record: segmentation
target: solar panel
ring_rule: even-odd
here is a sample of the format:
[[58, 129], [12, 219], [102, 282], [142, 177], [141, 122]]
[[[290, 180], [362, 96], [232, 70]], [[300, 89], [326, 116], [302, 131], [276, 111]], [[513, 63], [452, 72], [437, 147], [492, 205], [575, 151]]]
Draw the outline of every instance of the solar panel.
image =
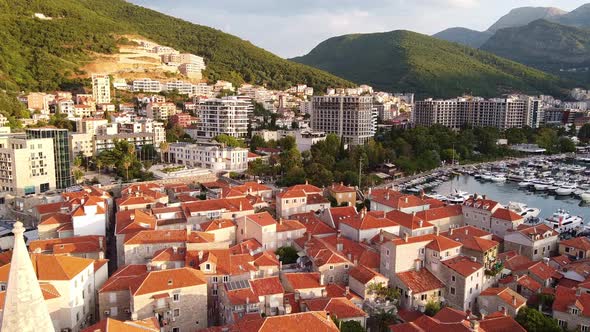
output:
[[238, 281], [232, 281], [227, 283], [226, 286], [228, 290], [234, 290], [241, 289], [250, 288], [249, 282], [245, 280], [242, 280]]

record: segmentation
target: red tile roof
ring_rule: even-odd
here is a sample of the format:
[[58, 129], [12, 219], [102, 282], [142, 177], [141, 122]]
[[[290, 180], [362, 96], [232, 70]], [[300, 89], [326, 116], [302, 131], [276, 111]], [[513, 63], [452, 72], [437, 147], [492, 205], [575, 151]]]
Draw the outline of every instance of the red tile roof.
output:
[[499, 246], [499, 243], [493, 240], [489, 240], [484, 238], [476, 237], [469, 237], [460, 241], [464, 248], [483, 253], [495, 247]]
[[442, 264], [455, 271], [461, 275], [467, 277], [482, 269], [483, 265], [477, 262], [474, 262], [471, 258], [464, 256], [459, 256], [454, 258], [442, 261]]
[[349, 319], [363, 317], [368, 317], [368, 314], [361, 309], [355, 305], [349, 300], [346, 298], [342, 297], [340, 298], [319, 298], [304, 300], [302, 301], [303, 305], [311, 311], [320, 311], [324, 310], [328, 312], [335, 317], [339, 319]]
[[[490, 236], [493, 234], [479, 228], [469, 225], [461, 227], [455, 228], [445, 232], [439, 233], [444, 236], [448, 237], [461, 242], [464, 238], [477, 237], [485, 237]], [[454, 206], [460, 206], [459, 204]]]
[[492, 200], [484, 199], [478, 198], [480, 199], [475, 199], [472, 197], [467, 200], [464, 203], [465, 206], [473, 207], [475, 208], [487, 210], [491, 212], [496, 208], [500, 206], [502, 206], [497, 202]]
[[83, 236], [64, 238], [58, 238], [52, 239], [31, 241], [29, 245], [29, 251], [34, 252], [38, 250], [44, 253], [64, 254], [71, 253], [93, 253], [103, 251], [105, 250], [106, 243], [104, 237], [104, 236], [87, 235], [89, 236]]
[[52, 280], [70, 280], [77, 276], [89, 266], [94, 266], [94, 260], [90, 259], [67, 256], [46, 255], [38, 254], [31, 254], [31, 259], [39, 280], [47, 281]]
[[215, 220], [203, 223], [200, 224], [201, 229], [206, 232], [209, 231], [214, 231], [219, 229], [223, 229], [227, 228], [236, 227], [235, 223], [232, 220], [228, 219], [218, 219], [216, 220]]
[[253, 239], [247, 239], [242, 242], [237, 244], [230, 248], [229, 249], [232, 254], [241, 254], [248, 253], [251, 251], [255, 251], [261, 248], [262, 248], [262, 246], [257, 240]]
[[456, 309], [449, 307], [444, 307], [434, 315], [433, 318], [439, 320], [440, 322], [447, 323], [451, 323], [460, 322], [466, 319], [468, 319], [468, 315], [466, 312]]
[[438, 236], [434, 235], [433, 239], [426, 247], [426, 248], [439, 252], [446, 251], [455, 248], [459, 248], [462, 244], [456, 241], [450, 239], [446, 237], [438, 235]]
[[556, 279], [560, 279], [562, 276], [556, 269], [541, 261], [539, 262], [534, 262], [529, 264], [525, 264], [517, 268], [517, 272], [518, 271], [528, 270], [528, 273], [536, 276], [542, 280], [547, 280], [552, 278]]
[[120, 291], [129, 289], [130, 285], [135, 282], [137, 278], [143, 275], [148, 271], [146, 265], [127, 265], [120, 268], [116, 271], [113, 274], [104, 284], [100, 289], [99, 293], [115, 291]]
[[416, 215], [406, 213], [396, 210], [386, 213], [386, 217], [391, 220], [403, 227], [412, 230], [435, 227], [432, 224], [420, 218]]
[[266, 277], [268, 278], [263, 278], [250, 280], [250, 284], [253, 291], [257, 296], [264, 296], [276, 294], [283, 294], [284, 290], [279, 278], [277, 277]]
[[127, 245], [140, 245], [144, 244], [165, 243], [183, 243], [187, 241], [187, 230], [144, 230], [136, 233], [126, 234], [124, 244]]
[[416, 294], [434, 290], [437, 290], [445, 287], [445, 285], [429, 271], [426, 269], [421, 269], [420, 271], [412, 270], [396, 274], [398, 279], [409, 289]]
[[570, 312], [570, 307], [573, 306], [577, 307], [580, 311], [582, 316], [586, 317], [590, 317], [590, 295], [584, 292], [577, 296], [576, 290], [560, 286], [556, 286], [555, 298], [552, 307], [553, 311], [564, 312]]
[[378, 203], [395, 209], [400, 209], [413, 207], [424, 206], [428, 205], [425, 201], [418, 197], [413, 195], [409, 195], [403, 194], [399, 192], [387, 189], [374, 189], [369, 196], [371, 201], [374, 201]]
[[215, 211], [224, 210], [227, 212], [252, 211], [254, 210], [248, 199], [244, 198], [236, 198], [232, 199], [218, 199], [181, 203], [187, 217], [197, 213], [211, 211]]
[[355, 193], [356, 191], [357, 190], [353, 187], [343, 185], [343, 183], [333, 183], [332, 185], [328, 187], [330, 191], [334, 192], [335, 193]]
[[132, 296], [136, 296], [167, 291], [180, 288], [202, 285], [206, 286], [207, 283], [203, 274], [201, 271], [187, 267], [182, 268], [155, 271], [151, 271], [144, 275], [136, 279], [136, 282], [130, 284], [130, 288]]
[[291, 285], [293, 290], [307, 289], [314, 288], [319, 288], [324, 287], [320, 283], [320, 273], [316, 272], [301, 272], [299, 273], [284, 273], [282, 276], [284, 281]]
[[515, 332], [526, 332], [526, 330], [517, 322], [512, 317], [508, 316], [503, 316], [501, 317], [489, 317], [479, 322], [480, 328], [487, 332], [508, 332], [506, 331]]
[[227, 288], [227, 284], [224, 284], [225, 289], [227, 297], [230, 303], [234, 305], [254, 304], [260, 302], [259, 297], [253, 292], [251, 288], [247, 288], [230, 290]]
[[490, 216], [493, 218], [514, 222], [515, 221], [523, 220], [524, 218], [518, 214], [511, 210], [504, 208], [499, 208]]
[[310, 234], [315, 235], [336, 234], [336, 230], [332, 228], [323, 222], [316, 216], [314, 212], [308, 212], [306, 213], [296, 214], [290, 216], [290, 219], [298, 220], [302, 224], [306, 227], [308, 233], [312, 233]]
[[365, 285], [373, 280], [377, 277], [381, 277], [385, 279], [386, 279], [383, 275], [376, 271], [359, 264], [359, 265], [353, 268], [349, 271], [349, 276], [360, 282]]
[[519, 308], [522, 306], [526, 305], [527, 300], [523, 296], [519, 294], [515, 291], [507, 287], [501, 288], [488, 288], [481, 292], [479, 296], [492, 296], [498, 298], [506, 304], [515, 308]]
[[453, 217], [462, 216], [462, 205], [448, 205], [450, 206], [439, 207], [417, 212], [416, 215], [419, 218], [425, 221], [433, 221]]
[[246, 218], [251, 221], [263, 227], [265, 226], [269, 226], [277, 223], [275, 219], [271, 216], [269, 212], [261, 212], [263, 213], [252, 214], [245, 217]]
[[367, 213], [361, 211], [361, 213], [355, 215], [350, 218], [345, 218], [340, 220], [340, 223], [345, 224], [357, 230], [366, 230], [379, 228], [394, 227], [399, 225], [397, 223], [387, 218], [381, 217], [377, 217], [372, 214]]
[[160, 326], [155, 316], [147, 319], [142, 320], [130, 321], [121, 321], [114, 319], [110, 318], [106, 318], [93, 325], [92, 325], [80, 331], [83, 332], [160, 332]]
[[560, 241], [559, 245], [561, 246], [570, 247], [580, 250], [589, 251], [590, 249], [590, 239], [589, 239], [585, 237], [574, 237], [576, 238], [572, 238], [565, 240]]

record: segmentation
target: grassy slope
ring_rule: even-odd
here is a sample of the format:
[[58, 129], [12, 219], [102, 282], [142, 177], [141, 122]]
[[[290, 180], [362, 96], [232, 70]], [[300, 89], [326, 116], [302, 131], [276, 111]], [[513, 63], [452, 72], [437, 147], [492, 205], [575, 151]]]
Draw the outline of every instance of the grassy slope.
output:
[[493, 55], [489, 53], [408, 31], [395, 31], [385, 33], [350, 35], [332, 38], [320, 44], [307, 55], [292, 60], [320, 68], [358, 83], [368, 83], [380, 89], [392, 91], [415, 91], [419, 96], [448, 97], [469, 93], [485, 96], [494, 96], [509, 92], [562, 94], [561, 82], [555, 77], [545, 73]]
[[[237, 83], [244, 81], [267, 85], [273, 88], [284, 88], [295, 83], [305, 83], [319, 90], [323, 90], [328, 86], [352, 86], [350, 82], [319, 70], [285, 60], [238, 38], [214, 29], [194, 24], [118, 0], [0, 0], [0, 37], [3, 41], [0, 45], [0, 78], [7, 79], [6, 86], [15, 89], [46, 90], [55, 89], [71, 83], [66, 77], [76, 73], [81, 64], [88, 60], [87, 51], [108, 53], [115, 51], [115, 36], [123, 34], [139, 34], [165, 45], [171, 46], [183, 51], [194, 53], [205, 57], [208, 65], [207, 76], [210, 80], [224, 79]], [[30, 18], [35, 11], [57, 18], [51, 21], [42, 21]]]

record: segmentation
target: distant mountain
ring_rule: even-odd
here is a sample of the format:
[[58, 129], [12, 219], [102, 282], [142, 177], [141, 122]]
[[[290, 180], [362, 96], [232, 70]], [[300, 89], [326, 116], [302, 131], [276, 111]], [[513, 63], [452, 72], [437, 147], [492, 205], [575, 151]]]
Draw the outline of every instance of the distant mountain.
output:
[[448, 41], [455, 42], [468, 46], [478, 48], [487, 42], [489, 38], [493, 36], [495, 32], [501, 29], [526, 25], [533, 21], [540, 19], [555, 19], [567, 13], [567, 12], [557, 8], [549, 7], [520, 7], [512, 10], [497, 21], [486, 31], [478, 31], [460, 27], [450, 28], [433, 35], [433, 37]]
[[556, 17], [554, 20], [561, 24], [573, 26], [578, 27], [590, 27], [590, 3], [582, 6], [566, 14]]
[[478, 48], [486, 42], [493, 34], [486, 31], [482, 32], [465, 28], [459, 27], [454, 27], [442, 31], [432, 36], [433, 37], [444, 40], [457, 43], [476, 48]]
[[544, 93], [562, 96], [564, 83], [556, 77], [535, 69], [495, 56], [490, 53], [459, 45], [417, 33], [406, 31], [393, 31], [384, 33], [346, 35], [329, 39], [321, 43], [305, 56], [292, 59], [293, 61], [313, 66], [360, 84], [365, 83], [386, 91], [408, 91], [417, 93], [419, 97], [451, 97], [468, 93], [485, 96], [496, 96], [506, 93], [518, 92], [527, 93]]
[[[3, 89], [13, 90], [53, 90], [80, 85], [80, 78], [88, 75], [79, 69], [85, 65], [97, 54], [112, 54], [118, 51], [117, 44], [130, 42], [123, 35], [140, 36], [181, 51], [204, 56], [207, 66], [205, 74], [209, 80], [226, 80], [238, 84], [244, 81], [280, 89], [299, 83], [306, 84], [322, 91], [328, 86], [352, 86], [352, 83], [322, 71], [285, 60], [242, 39], [209, 27], [198, 25], [129, 3], [123, 0], [0, 0], [0, 77]], [[34, 13], [41, 13], [52, 19], [33, 18]]]
[[513, 9], [509, 13], [502, 17], [487, 30], [490, 32], [495, 32], [501, 29], [526, 25], [538, 19], [551, 19], [556, 18], [567, 13], [567, 12], [557, 8], [549, 7], [522, 7]]
[[590, 73], [586, 72], [581, 68], [590, 67], [590, 29], [582, 29], [541, 20], [537, 20], [523, 27], [501, 29], [483, 45], [481, 49], [539, 69], [556, 73], [569, 77], [573, 77], [572, 73], [585, 72], [586, 81], [590, 81]]

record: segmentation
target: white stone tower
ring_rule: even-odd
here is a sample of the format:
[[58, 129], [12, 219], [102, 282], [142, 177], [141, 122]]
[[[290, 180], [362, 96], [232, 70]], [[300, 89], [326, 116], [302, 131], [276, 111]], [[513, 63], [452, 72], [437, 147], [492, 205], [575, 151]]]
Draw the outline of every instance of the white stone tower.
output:
[[2, 321], [0, 331], [5, 332], [53, 332], [54, 328], [34, 269], [23, 236], [25, 229], [21, 222], [16, 222], [13, 229], [14, 237], [14, 246], [8, 280]]

